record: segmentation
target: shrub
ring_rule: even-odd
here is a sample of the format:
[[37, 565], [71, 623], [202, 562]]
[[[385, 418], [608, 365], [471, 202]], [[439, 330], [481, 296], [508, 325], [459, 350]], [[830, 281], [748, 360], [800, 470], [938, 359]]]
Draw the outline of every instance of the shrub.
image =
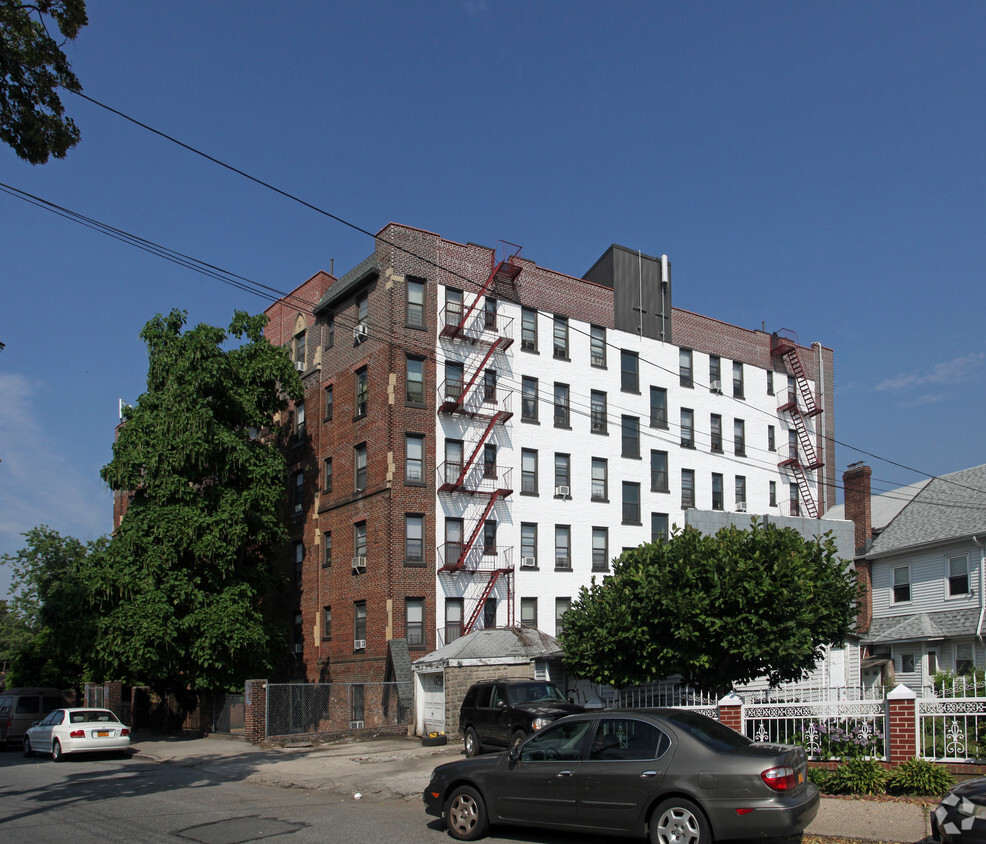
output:
[[887, 789], [889, 793], [914, 796], [941, 796], [956, 783], [951, 773], [944, 768], [922, 759], [915, 757], [901, 764], [891, 771], [887, 779]]
[[840, 765], [838, 769], [834, 771], [828, 781], [829, 790], [833, 793], [841, 793], [871, 795], [883, 792], [887, 778], [887, 773], [877, 761], [857, 758], [848, 761]]
[[832, 793], [831, 780], [833, 772], [825, 769], [809, 767], [807, 773], [808, 780], [815, 784], [820, 792], [828, 793]]

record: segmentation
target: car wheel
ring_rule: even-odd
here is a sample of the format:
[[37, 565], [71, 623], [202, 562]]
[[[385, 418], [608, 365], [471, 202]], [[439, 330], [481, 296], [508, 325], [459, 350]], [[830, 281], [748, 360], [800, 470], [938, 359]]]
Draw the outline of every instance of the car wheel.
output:
[[64, 757], [60, 743], [57, 739], [55, 739], [52, 746], [52, 759], [55, 763], [63, 761]]
[[471, 758], [481, 753], [481, 746], [476, 731], [471, 727], [467, 727], [464, 739], [464, 753], [467, 758]]
[[449, 835], [456, 840], [471, 841], [483, 837], [489, 829], [489, 822], [485, 803], [479, 792], [473, 787], [464, 785], [455, 789], [450, 796], [446, 805], [445, 818]]
[[24, 757], [28, 758], [33, 757], [34, 753], [32, 749], [29, 737], [25, 736], [24, 740], [23, 749], [23, 753]]
[[711, 831], [707, 820], [701, 810], [693, 803], [683, 798], [672, 798], [662, 802], [653, 813], [650, 824], [650, 844], [711, 844]]
[[527, 734], [522, 730], [518, 730], [513, 733], [511, 744], [511, 748], [516, 747], [523, 743], [527, 739]]

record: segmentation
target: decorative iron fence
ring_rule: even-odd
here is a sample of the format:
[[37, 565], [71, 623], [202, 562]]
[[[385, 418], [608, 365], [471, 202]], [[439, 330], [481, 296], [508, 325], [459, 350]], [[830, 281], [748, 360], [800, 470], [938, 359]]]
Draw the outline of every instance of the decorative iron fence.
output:
[[412, 712], [412, 692], [411, 683], [387, 683], [275, 684], [268, 684], [266, 694], [266, 736], [327, 735], [409, 726]]
[[921, 755], [928, 760], [941, 761], [958, 761], [981, 760], [986, 758], [986, 697], [949, 697], [922, 697], [917, 700], [918, 729]]
[[744, 706], [743, 715], [745, 734], [754, 741], [803, 745], [810, 759], [823, 760], [863, 757], [882, 760], [887, 758], [885, 705], [882, 699], [878, 701], [855, 701], [788, 703], [761, 703]]

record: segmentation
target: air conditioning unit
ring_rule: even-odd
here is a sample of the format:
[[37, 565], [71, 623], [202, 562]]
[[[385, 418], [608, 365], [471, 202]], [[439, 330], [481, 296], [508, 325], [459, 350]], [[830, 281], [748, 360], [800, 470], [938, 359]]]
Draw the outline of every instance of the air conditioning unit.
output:
[[365, 650], [367, 643], [365, 639], [355, 639], [354, 642], [354, 650]]
[[306, 368], [304, 361], [295, 361], [295, 369], [299, 372], [304, 372]]
[[366, 569], [366, 556], [356, 556], [352, 558], [352, 566], [354, 573], [365, 573]]
[[521, 567], [528, 568], [533, 568], [537, 567], [537, 561], [536, 557], [530, 556], [526, 556], [521, 558]]
[[364, 341], [368, 336], [368, 327], [364, 324], [356, 324], [353, 329], [354, 345], [358, 345]]
[[570, 486], [560, 485], [555, 487], [555, 495], [558, 496], [566, 497], [566, 498], [570, 496]]
[[358, 721], [349, 721], [349, 729], [362, 729], [364, 726], [364, 721], [360, 720]]
[[303, 644], [297, 643], [291, 645], [291, 653], [295, 655], [301, 655], [303, 652]]
[[743, 513], [747, 512], [747, 505], [744, 501], [736, 504], [736, 512]]
[[710, 384], [710, 391], [714, 393], [721, 394], [722, 392], [722, 386], [720, 380], [713, 380]]

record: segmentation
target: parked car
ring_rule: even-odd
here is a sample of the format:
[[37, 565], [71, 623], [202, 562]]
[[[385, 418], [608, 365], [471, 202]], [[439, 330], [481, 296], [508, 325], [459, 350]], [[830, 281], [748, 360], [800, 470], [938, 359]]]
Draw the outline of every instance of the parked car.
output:
[[0, 694], [0, 743], [20, 743], [27, 730], [31, 725], [57, 708], [64, 706], [66, 701], [60, 690], [52, 688], [26, 687], [8, 689]]
[[550, 682], [534, 680], [500, 680], [477, 681], [468, 691], [460, 708], [459, 729], [464, 738], [464, 749], [467, 757], [475, 756], [487, 748], [507, 748], [521, 743], [532, 733], [563, 716], [583, 712], [582, 706], [568, 702], [559, 688]]
[[126, 751], [130, 744], [130, 731], [111, 710], [90, 708], [69, 708], [56, 710], [27, 730], [23, 740], [24, 757], [30, 757], [37, 753], [50, 753], [53, 761], [61, 762], [65, 755], [86, 752]]
[[443, 818], [451, 838], [468, 841], [483, 837], [493, 823], [612, 835], [649, 837], [651, 844], [707, 844], [715, 840], [799, 837], [817, 814], [819, 799], [817, 788], [806, 778], [807, 760], [803, 747], [756, 743], [719, 722], [685, 709], [607, 710], [564, 717], [534, 733], [524, 743], [500, 755], [454, 761], [436, 768], [423, 796], [426, 814]]
[[966, 844], [966, 842], [986, 842], [986, 776], [968, 780], [952, 788], [943, 798], [931, 816], [932, 837], [947, 844]]

